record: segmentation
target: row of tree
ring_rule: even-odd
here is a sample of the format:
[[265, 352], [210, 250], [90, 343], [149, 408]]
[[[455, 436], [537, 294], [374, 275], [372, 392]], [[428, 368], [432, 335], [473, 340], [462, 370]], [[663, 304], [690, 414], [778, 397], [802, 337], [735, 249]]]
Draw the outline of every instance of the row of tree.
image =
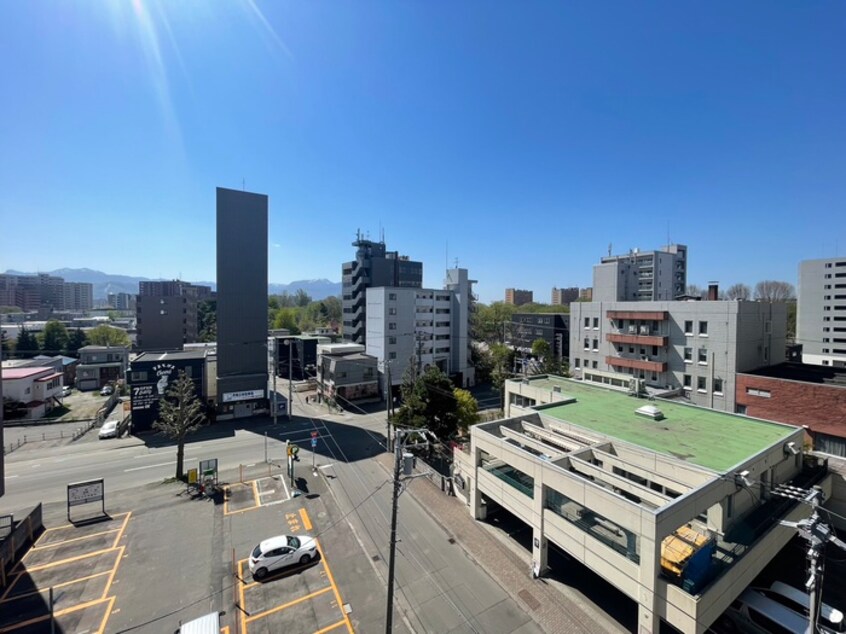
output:
[[120, 329], [103, 324], [96, 327], [86, 332], [78, 328], [69, 330], [60, 321], [49, 321], [42, 332], [35, 333], [22, 326], [15, 342], [10, 342], [4, 332], [1, 338], [4, 357], [13, 354], [18, 357], [27, 358], [42, 354], [52, 356], [61, 354], [69, 356], [77, 356], [79, 348], [88, 345], [130, 346], [130, 340], [126, 332]]
[[284, 294], [271, 296], [268, 302], [268, 324], [274, 328], [286, 328], [293, 334], [310, 331], [320, 327], [339, 327], [342, 320], [342, 307], [340, 298], [333, 296], [317, 301], [312, 301], [310, 296], [300, 288], [295, 295]]
[[467, 429], [479, 420], [477, 401], [469, 391], [455, 387], [447, 375], [435, 366], [431, 366], [421, 373], [417, 372], [416, 363], [413, 358], [403, 378], [401, 388], [402, 404], [393, 417], [394, 424], [403, 427], [426, 428], [443, 441], [454, 438], [461, 433], [466, 433]]
[[[755, 285], [754, 290], [748, 285], [741, 283], [736, 283], [719, 293], [719, 300], [755, 300], [775, 302], [795, 300], [796, 295], [794, 286], [787, 282], [775, 280], [764, 280]], [[687, 294], [696, 297], [707, 298], [707, 290], [693, 284], [687, 286]]]

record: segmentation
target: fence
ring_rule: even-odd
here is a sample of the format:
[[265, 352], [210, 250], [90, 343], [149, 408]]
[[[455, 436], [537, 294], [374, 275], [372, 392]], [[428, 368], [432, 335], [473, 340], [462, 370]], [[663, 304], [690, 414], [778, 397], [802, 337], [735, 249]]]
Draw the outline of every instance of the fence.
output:
[[7, 572], [16, 561], [17, 554], [24, 545], [33, 543], [35, 535], [43, 528], [42, 515], [42, 506], [40, 502], [24, 520], [20, 521], [11, 531], [9, 535], [0, 543], [0, 587], [5, 587], [7, 582]]

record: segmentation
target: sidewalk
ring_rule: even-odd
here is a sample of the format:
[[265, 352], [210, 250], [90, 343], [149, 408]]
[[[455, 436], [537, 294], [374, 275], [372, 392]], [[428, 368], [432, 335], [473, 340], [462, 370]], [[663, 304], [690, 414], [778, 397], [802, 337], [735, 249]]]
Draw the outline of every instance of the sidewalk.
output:
[[[523, 559], [501, 543], [474, 519], [460, 498], [447, 496], [427, 478], [422, 478], [407, 490], [457, 542], [473, 560], [516, 598], [537, 624], [550, 634], [605, 634], [622, 631], [621, 627], [606, 627], [560, 591], [542, 580], [532, 579], [529, 574], [530, 564], [528, 559]], [[392, 473], [392, 454], [383, 454], [375, 458], [388, 472]]]

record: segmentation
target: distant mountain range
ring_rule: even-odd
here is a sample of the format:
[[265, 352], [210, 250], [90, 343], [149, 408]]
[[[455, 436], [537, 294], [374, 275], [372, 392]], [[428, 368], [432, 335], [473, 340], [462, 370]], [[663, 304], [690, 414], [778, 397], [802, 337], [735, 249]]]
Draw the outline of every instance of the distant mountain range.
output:
[[[69, 282], [85, 282], [93, 284], [94, 300], [105, 299], [109, 293], [124, 293], [137, 294], [139, 290], [139, 282], [153, 280], [157, 278], [151, 278], [109, 274], [99, 271], [85, 268], [79, 269], [64, 268], [46, 272], [49, 274], [60, 277]], [[331, 281], [327, 279], [297, 280], [288, 284], [272, 283], [268, 285], [268, 294], [296, 293], [300, 288], [315, 300], [321, 300], [331, 296], [339, 296], [341, 292], [341, 283]], [[191, 283], [209, 286], [216, 291], [216, 283], [206, 281], [198, 281]], [[33, 273], [27, 273], [14, 270], [7, 270], [4, 274], [15, 275], [33, 275]]]

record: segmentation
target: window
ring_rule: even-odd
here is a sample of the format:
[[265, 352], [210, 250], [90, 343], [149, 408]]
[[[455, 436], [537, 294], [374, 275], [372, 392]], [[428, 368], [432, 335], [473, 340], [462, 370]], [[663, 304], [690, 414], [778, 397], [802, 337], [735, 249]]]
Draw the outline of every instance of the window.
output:
[[693, 322], [692, 320], [688, 320], [684, 322], [684, 334], [688, 335], [692, 335], [693, 333]]
[[389, 359], [393, 360], [397, 358], [396, 353], [397, 352], [390, 352], [389, 355]]
[[598, 317], [594, 317], [593, 320], [593, 327], [594, 329], [598, 329], [599, 327], [599, 319]]
[[692, 379], [691, 375], [687, 374], [683, 375], [683, 387], [686, 389], [690, 389], [692, 384], [692, 382], [691, 384]]
[[584, 348], [585, 350], [589, 350], [590, 348], [590, 342], [589, 338], [586, 337], [584, 340]]
[[652, 346], [652, 356], [657, 356], [658, 354], [658, 346]]
[[597, 369], [598, 365], [597, 361], [595, 360], [593, 361], [592, 362], [592, 367], [593, 369]]
[[698, 331], [700, 336], [707, 336], [708, 334], [708, 322], [706, 321], [699, 321], [699, 331]]
[[396, 323], [394, 322], [389, 322], [388, 326], [389, 328], [389, 330], [396, 330]]
[[388, 339], [388, 343], [391, 345], [395, 345], [397, 342], [397, 338], [394, 336], [390, 336]]
[[747, 387], [746, 392], [748, 395], [757, 396], [765, 398], [770, 398], [772, 393], [768, 390], [765, 390], [756, 388]]
[[684, 350], [684, 361], [687, 362], [692, 362], [692, 348], [690, 347], [685, 347]]
[[713, 390], [715, 394], [722, 394], [723, 392], [723, 380], [721, 379], [715, 378], [714, 381], [713, 386]]
[[707, 349], [705, 348], [699, 348], [698, 351], [698, 363], [702, 365], [707, 365]]
[[697, 378], [697, 390], [700, 392], [707, 392], [707, 378], [705, 377], [701, 376]]
[[580, 368], [580, 358], [575, 358], [574, 361], [574, 367], [576, 368]]
[[585, 328], [589, 328], [590, 326], [590, 319], [589, 317], [585, 317], [584, 320], [584, 326]]
[[769, 349], [766, 345], [763, 349], [763, 360], [766, 362], [770, 361], [769, 360]]
[[135, 372], [131, 372], [131, 382], [140, 382], [147, 381], [147, 376], [148, 376], [146, 371], [137, 371]]
[[390, 307], [388, 311], [388, 314], [391, 315], [396, 315], [397, 313], [397, 309], [394, 307]]
[[598, 339], [593, 339], [592, 343], [592, 347], [594, 351], [598, 351]]

